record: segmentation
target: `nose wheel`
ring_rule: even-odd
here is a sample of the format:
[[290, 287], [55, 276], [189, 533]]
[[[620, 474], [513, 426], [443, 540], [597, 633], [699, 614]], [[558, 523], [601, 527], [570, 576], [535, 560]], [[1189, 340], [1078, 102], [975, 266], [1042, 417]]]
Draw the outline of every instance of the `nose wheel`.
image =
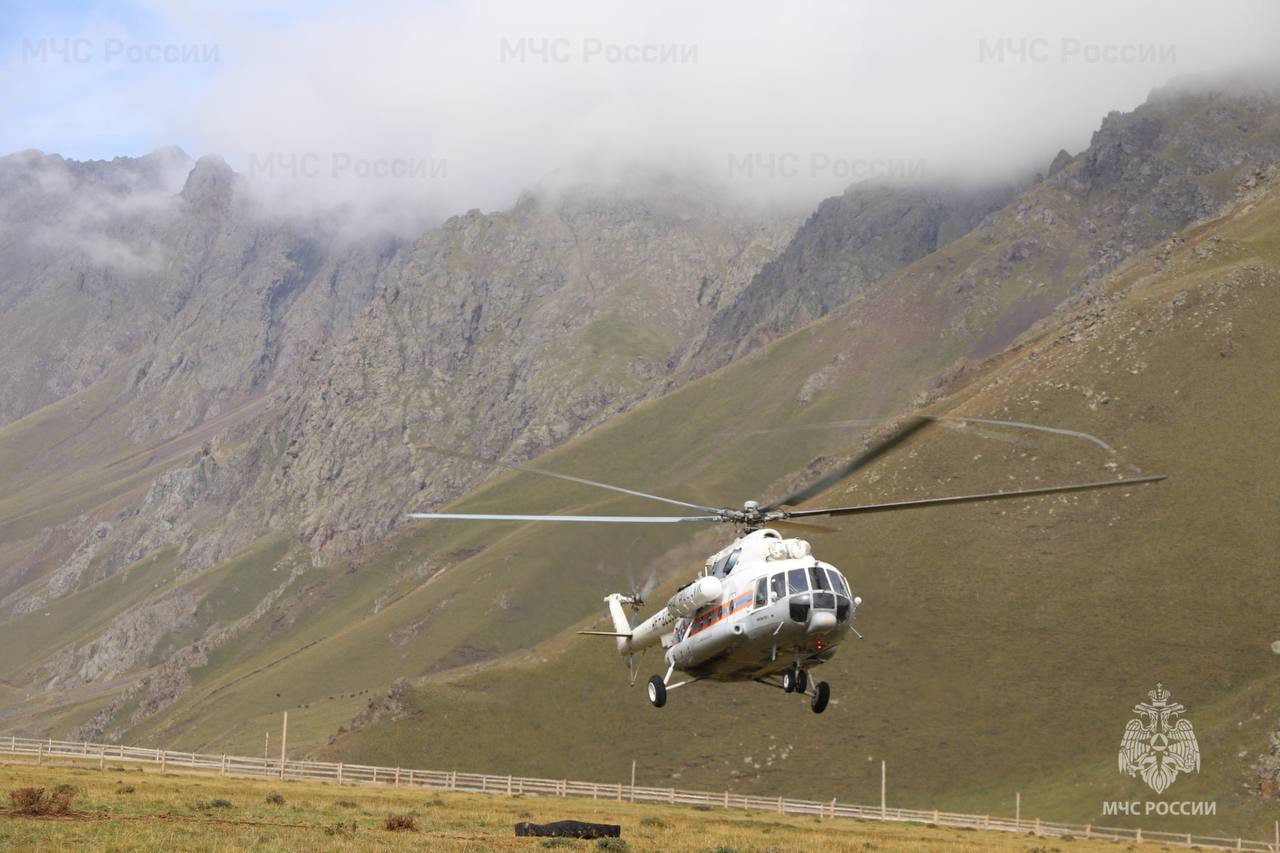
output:
[[782, 678], [784, 691], [789, 693], [796, 692], [802, 693], [807, 692], [808, 686], [808, 676], [806, 671], [798, 667], [794, 667], [784, 672]]

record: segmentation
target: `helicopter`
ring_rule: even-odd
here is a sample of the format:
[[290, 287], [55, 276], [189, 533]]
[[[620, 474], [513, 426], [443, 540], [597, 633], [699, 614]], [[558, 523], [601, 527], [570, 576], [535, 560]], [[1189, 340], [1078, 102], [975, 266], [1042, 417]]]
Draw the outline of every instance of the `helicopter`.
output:
[[[699, 515], [625, 516], [483, 514], [411, 512], [412, 519], [580, 523], [650, 524], [724, 523], [737, 525], [738, 536], [706, 560], [701, 574], [677, 590], [662, 608], [637, 625], [632, 619], [645, 604], [643, 590], [610, 594], [604, 598], [613, 631], [577, 631], [581, 635], [612, 638], [620, 655], [626, 657], [632, 686], [637, 678], [636, 654], [660, 646], [667, 672], [649, 678], [646, 695], [655, 708], [665, 707], [669, 691], [701, 681], [754, 682], [807, 696], [812, 712], [822, 714], [831, 699], [830, 684], [809, 677], [812, 669], [830, 660], [849, 635], [862, 636], [852, 624], [862, 602], [838, 567], [814, 557], [808, 540], [784, 537], [776, 528], [830, 530], [802, 519], [876, 513], [1118, 487], [1160, 481], [1164, 474], [1133, 476], [1111, 480], [840, 507], [793, 509], [863, 468], [939, 418], [917, 414], [899, 423], [891, 432], [826, 475], [771, 502], [746, 501], [741, 508], [712, 507], [532, 467], [508, 463], [423, 444], [414, 446], [439, 454], [568, 481], [699, 511]], [[974, 418], [969, 420], [1073, 434], [1065, 430]]]

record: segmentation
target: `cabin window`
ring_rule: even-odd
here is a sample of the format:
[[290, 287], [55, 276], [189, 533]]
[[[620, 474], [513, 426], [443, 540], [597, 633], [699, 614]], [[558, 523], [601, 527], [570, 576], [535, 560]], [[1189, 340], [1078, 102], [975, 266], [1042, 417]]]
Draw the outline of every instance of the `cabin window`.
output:
[[762, 577], [757, 580], [755, 589], [754, 608], [762, 607], [768, 604], [768, 595], [769, 579], [766, 577]]
[[790, 594], [805, 592], [809, 589], [804, 569], [794, 569], [787, 572], [788, 588]]
[[831, 590], [830, 583], [824, 570], [818, 565], [811, 566], [809, 571], [813, 586], [813, 589], [827, 591]]
[[776, 601], [786, 596], [787, 592], [786, 587], [786, 580], [785, 573], [778, 573], [773, 575], [770, 581], [770, 594], [771, 600]]

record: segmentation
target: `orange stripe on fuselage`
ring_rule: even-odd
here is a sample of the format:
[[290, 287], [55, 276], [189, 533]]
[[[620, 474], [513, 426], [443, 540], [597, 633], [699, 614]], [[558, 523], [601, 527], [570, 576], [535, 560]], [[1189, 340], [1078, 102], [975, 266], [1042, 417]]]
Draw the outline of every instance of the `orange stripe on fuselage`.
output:
[[749, 590], [727, 604], [723, 604], [696, 620], [688, 635], [690, 637], [708, 628], [736, 612], [740, 609], [738, 605], [743, 604], [754, 596], [754, 590]]

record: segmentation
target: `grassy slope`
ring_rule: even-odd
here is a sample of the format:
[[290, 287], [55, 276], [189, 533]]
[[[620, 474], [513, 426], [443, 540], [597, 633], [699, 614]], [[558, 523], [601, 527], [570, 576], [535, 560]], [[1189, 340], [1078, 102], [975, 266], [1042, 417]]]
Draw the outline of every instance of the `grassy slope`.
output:
[[[582, 850], [597, 849], [595, 841], [548, 841], [514, 837], [512, 827], [520, 821], [546, 822], [568, 818], [620, 824], [627, 849], [674, 851], [733, 850], [807, 850], [1014, 851], [1044, 850], [1045, 841], [999, 833], [963, 831], [917, 826], [702, 810], [686, 807], [400, 790], [194, 776], [182, 774], [12, 764], [0, 766], [0, 792], [28, 786], [50, 789], [66, 783], [82, 790], [74, 802], [81, 819], [34, 819], [7, 816], [0, 810], [0, 845], [27, 850], [82, 848], [168, 850], [390, 850], [531, 850], [551, 846]], [[419, 830], [394, 834], [382, 828], [387, 814], [413, 815]], [[1072, 851], [1112, 849], [1111, 843], [1071, 841]], [[285, 797], [283, 805], [265, 802], [272, 791]], [[220, 799], [226, 806], [207, 806]]]
[[[1280, 240], [1274, 227], [1280, 204], [1275, 193], [1237, 214], [1193, 230], [1162, 271], [1154, 271], [1151, 253], [1138, 257], [1114, 279], [1104, 321], [1089, 322], [1090, 309], [1046, 323], [1016, 350], [996, 358], [976, 381], [936, 406], [936, 412], [1015, 419], [1081, 429], [1103, 436], [1119, 451], [1115, 458], [1086, 443], [975, 429], [934, 429], [848, 487], [817, 502], [834, 503], [1108, 476], [1107, 461], [1172, 474], [1156, 487], [859, 518], [812, 539], [817, 553], [845, 568], [863, 596], [866, 641], [840, 655], [826, 673], [839, 699], [824, 718], [813, 718], [794, 701], [751, 687], [701, 686], [677, 694], [661, 713], [623, 685], [620, 667], [607, 652], [564, 637], [469, 676], [428, 678], [415, 696], [416, 716], [348, 735], [331, 753], [438, 766], [620, 778], [634, 756], [646, 781], [776, 791], [874, 801], [877, 758], [888, 759], [894, 799], [904, 804], [1009, 811], [1015, 789], [1030, 812], [1060, 819], [1098, 820], [1103, 800], [1146, 798], [1145, 787], [1115, 771], [1115, 753], [1131, 708], [1158, 679], [1170, 686], [1201, 734], [1203, 771], [1178, 781], [1169, 796], [1218, 801], [1217, 819], [1169, 818], [1164, 825], [1176, 831], [1230, 830], [1265, 837], [1276, 814], [1247, 793], [1248, 769], [1279, 717], [1280, 660], [1268, 649], [1280, 624], [1280, 602], [1271, 594], [1280, 539], [1273, 522], [1280, 490], [1276, 439], [1280, 409], [1274, 319], [1280, 315]], [[839, 316], [784, 342], [764, 363], [839, 326]], [[655, 426], [627, 419], [611, 428], [642, 442]], [[686, 395], [732, 387], [733, 370]], [[838, 395], [862, 393], [854, 378]], [[582, 747], [615, 742], [615, 751]]]

